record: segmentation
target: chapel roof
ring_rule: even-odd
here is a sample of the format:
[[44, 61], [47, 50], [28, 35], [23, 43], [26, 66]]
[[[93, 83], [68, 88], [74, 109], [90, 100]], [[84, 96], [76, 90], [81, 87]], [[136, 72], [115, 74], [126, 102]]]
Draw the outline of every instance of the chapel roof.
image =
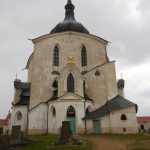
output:
[[7, 126], [8, 124], [7, 120], [5, 119], [0, 119], [0, 125], [3, 126]]
[[29, 90], [31, 85], [29, 82], [21, 82], [21, 80], [16, 79], [14, 82], [14, 86], [16, 89]]
[[134, 103], [133, 103], [130, 101], [118, 95], [112, 99], [108, 101], [102, 106], [96, 110], [91, 112], [89, 112], [89, 113], [86, 117], [86, 119], [94, 119], [108, 115], [110, 112], [121, 109], [133, 106], [135, 106], [137, 112], [137, 105]]
[[149, 121], [150, 121], [150, 116], [138, 116], [137, 119], [138, 124], [139, 123], [143, 123]]
[[14, 86], [16, 89], [20, 89], [21, 91], [20, 97], [19, 101], [15, 104], [16, 106], [21, 105], [29, 105], [30, 95], [30, 90], [31, 84], [27, 82], [21, 82], [21, 80], [15, 80], [14, 82]]
[[89, 34], [89, 31], [79, 22], [77, 22], [74, 16], [74, 10], [75, 6], [72, 4], [71, 0], [68, 0], [68, 1], [65, 7], [66, 11], [65, 15], [65, 19], [61, 22], [56, 25], [51, 31], [50, 34], [62, 32], [69, 31], [79, 32], [82, 33]]

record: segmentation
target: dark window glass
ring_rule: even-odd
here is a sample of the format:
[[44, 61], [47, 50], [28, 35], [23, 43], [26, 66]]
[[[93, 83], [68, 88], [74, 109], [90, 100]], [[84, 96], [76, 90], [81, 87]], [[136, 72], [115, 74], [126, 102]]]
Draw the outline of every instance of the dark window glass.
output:
[[56, 111], [54, 107], [53, 110], [52, 114], [53, 112], [53, 117], [57, 116], [56, 115]]
[[58, 88], [58, 84], [56, 80], [54, 80], [52, 87], [56, 89]]
[[67, 117], [75, 117], [75, 110], [73, 106], [70, 106], [67, 111]]
[[70, 73], [67, 79], [67, 92], [74, 92], [74, 79], [72, 74]]
[[89, 108], [87, 108], [86, 111], [86, 115], [90, 114], [89, 113]]
[[144, 130], [144, 126], [145, 125], [141, 124], [141, 130]]
[[53, 65], [55, 66], [59, 66], [59, 51], [58, 47], [55, 47], [53, 55]]
[[82, 66], [87, 66], [87, 54], [86, 49], [87, 48], [83, 47], [81, 52], [81, 56]]
[[22, 119], [22, 115], [20, 111], [19, 113], [18, 111], [17, 120], [21, 120]]
[[121, 116], [121, 120], [127, 120], [127, 118], [125, 114], [122, 114]]
[[100, 76], [102, 74], [98, 71], [96, 71], [95, 74], [95, 76]]
[[126, 128], [123, 128], [123, 132], [126, 132]]
[[85, 93], [86, 86], [85, 85], [85, 81], [83, 81], [83, 90]]
[[0, 127], [0, 135], [4, 134], [3, 133], [3, 127]]

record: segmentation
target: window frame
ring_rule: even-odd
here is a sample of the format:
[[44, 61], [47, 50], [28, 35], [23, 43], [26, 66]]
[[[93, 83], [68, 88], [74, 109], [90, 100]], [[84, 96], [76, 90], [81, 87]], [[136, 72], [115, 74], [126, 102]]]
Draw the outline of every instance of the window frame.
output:
[[75, 90], [75, 80], [73, 75], [71, 74], [73, 73], [69, 73], [69, 75], [67, 77], [67, 92], [74, 92]]
[[59, 50], [58, 46], [55, 46], [53, 53], [53, 66], [59, 66]]
[[82, 67], [88, 66], [87, 65], [87, 51], [85, 47], [82, 47], [81, 54], [81, 63]]

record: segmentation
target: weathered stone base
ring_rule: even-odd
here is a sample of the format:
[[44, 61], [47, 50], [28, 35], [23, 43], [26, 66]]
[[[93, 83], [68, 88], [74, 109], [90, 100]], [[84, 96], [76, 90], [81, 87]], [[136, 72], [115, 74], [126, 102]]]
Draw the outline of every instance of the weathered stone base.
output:
[[114, 134], [134, 134], [138, 133], [138, 129], [133, 127], [115, 127], [113, 128], [112, 126], [111, 131], [111, 133]]
[[47, 134], [47, 130], [45, 129], [28, 129], [28, 135], [38, 135]]

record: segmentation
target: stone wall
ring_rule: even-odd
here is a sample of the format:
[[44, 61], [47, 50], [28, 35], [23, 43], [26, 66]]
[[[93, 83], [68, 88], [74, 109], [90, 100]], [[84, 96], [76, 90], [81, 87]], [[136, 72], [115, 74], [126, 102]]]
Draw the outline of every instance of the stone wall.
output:
[[[27, 106], [15, 106], [14, 108], [13, 106], [11, 118], [10, 133], [11, 133], [12, 126], [16, 126], [20, 125], [21, 127], [21, 132], [22, 130], [25, 134], [27, 131], [27, 117], [28, 111]], [[21, 115], [21, 118], [22, 119], [18, 120], [17, 116], [20, 111]]]
[[47, 124], [48, 126], [47, 121], [48, 114], [47, 111], [48, 105], [45, 103], [41, 103], [41, 104], [37, 106], [31, 110], [29, 110], [28, 115], [28, 133], [29, 135], [36, 134], [46, 134], [47, 132]]
[[[52, 95], [51, 88], [52, 83], [55, 75], [52, 74], [53, 71], [57, 71], [61, 72], [68, 63], [68, 57], [71, 56], [74, 58], [73, 63], [77, 66], [80, 71], [83, 71], [85, 68], [82, 68], [81, 63], [81, 50], [83, 46], [85, 46], [87, 50], [87, 59], [88, 65], [86, 68], [88, 70], [96, 66], [107, 62], [106, 49], [105, 47], [107, 42], [100, 38], [93, 36], [80, 33], [71, 32], [67, 32], [65, 33], [59, 33], [57, 34], [44, 36], [40, 38], [33, 40], [34, 46], [34, 56], [31, 58], [28, 69], [29, 71], [29, 81], [31, 81], [31, 94], [30, 105], [30, 109], [37, 105], [38, 103], [47, 101]], [[58, 68], [57, 67], [53, 67], [53, 53], [55, 46], [58, 46], [60, 53], [60, 64]]]
[[[78, 99], [73, 96], [67, 96], [57, 101], [51, 102], [49, 102], [49, 106], [48, 123], [48, 130], [49, 134], [59, 134], [60, 130], [60, 126], [62, 125], [62, 121], [67, 121], [67, 108], [68, 110], [69, 106], [73, 106], [75, 110], [75, 116], [76, 128], [76, 132], [77, 134], [82, 133], [84, 133], [85, 129], [85, 125], [84, 120], [81, 119], [84, 118], [85, 114], [84, 107], [84, 100], [78, 98]], [[92, 108], [92, 101], [91, 103], [90, 101], [85, 103], [85, 107], [88, 108], [90, 105]], [[55, 108], [56, 112], [56, 116], [54, 118], [52, 115], [52, 109]]]
[[[101, 133], [104, 134], [108, 133], [117, 134], [133, 134], [138, 133], [138, 128], [137, 124], [136, 115], [135, 107], [129, 107], [127, 108], [121, 109], [110, 113], [110, 115], [107, 115], [103, 117], [94, 119], [95, 120], [99, 120]], [[87, 123], [87, 127], [88, 133], [92, 133], [94, 132], [93, 121], [94, 120], [88, 120]], [[127, 118], [127, 120], [121, 120], [121, 115], [124, 114], [125, 114]]]
[[[99, 105], [100, 106], [104, 105], [106, 102], [108, 100], [117, 95], [118, 95], [118, 91], [117, 87], [116, 78], [115, 67], [114, 62], [109, 62], [92, 70], [85, 75], [85, 80], [87, 84], [87, 86], [86, 90], [89, 96], [94, 100], [95, 104]], [[100, 76], [96, 76], [95, 74], [97, 70], [98, 71], [100, 72]], [[97, 90], [94, 90], [95, 89]]]
[[[110, 114], [110, 119], [111, 129], [111, 133], [138, 133], [138, 128], [136, 116], [136, 112], [135, 107], [127, 107], [129, 108], [120, 109], [122, 110], [115, 111]], [[122, 114], [126, 115], [127, 120], [121, 120], [121, 116]]]

